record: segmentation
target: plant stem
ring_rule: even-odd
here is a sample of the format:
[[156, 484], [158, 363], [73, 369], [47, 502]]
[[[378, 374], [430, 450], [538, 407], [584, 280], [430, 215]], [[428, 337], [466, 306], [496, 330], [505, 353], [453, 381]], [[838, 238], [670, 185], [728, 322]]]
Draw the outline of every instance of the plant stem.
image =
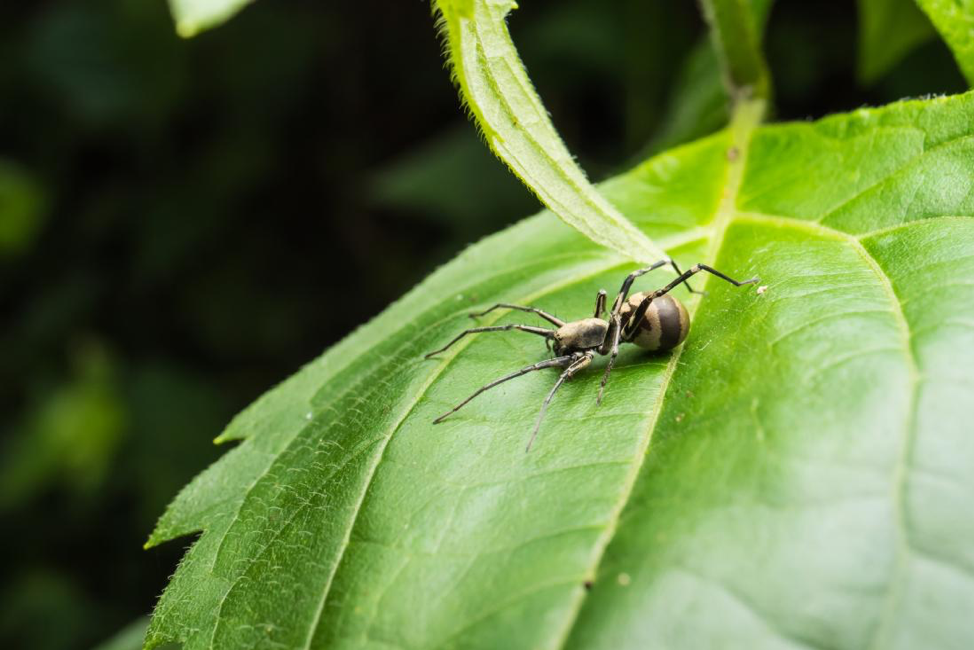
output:
[[762, 53], [756, 27], [745, 0], [701, 0], [704, 16], [710, 28], [711, 35], [723, 72], [724, 81], [734, 105], [751, 97], [767, 101], [771, 99], [771, 86], [770, 75]]

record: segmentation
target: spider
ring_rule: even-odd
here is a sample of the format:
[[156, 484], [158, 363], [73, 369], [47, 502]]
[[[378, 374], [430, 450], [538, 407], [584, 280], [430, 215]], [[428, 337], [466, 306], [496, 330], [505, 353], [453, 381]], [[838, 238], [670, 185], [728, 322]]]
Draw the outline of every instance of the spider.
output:
[[[700, 271], [706, 271], [738, 287], [759, 282], [757, 277], [744, 281], [738, 281], [705, 264], [697, 264], [683, 273], [672, 259], [664, 259], [630, 274], [626, 277], [606, 319], [607, 292], [601, 289], [597, 295], [594, 316], [567, 323], [538, 308], [505, 303], [498, 303], [483, 312], [469, 314], [474, 320], [497, 309], [512, 309], [536, 314], [554, 325], [556, 329], [517, 324], [469, 328], [441, 348], [425, 355], [427, 359], [444, 352], [468, 334], [516, 330], [544, 337], [554, 357], [528, 366], [484, 385], [452, 409], [434, 420], [433, 424], [438, 424], [484, 392], [498, 385], [531, 372], [554, 367], [565, 369], [544, 400], [526, 449], [530, 450], [552, 398], [563, 383], [591, 364], [596, 354], [609, 356], [596, 401], [600, 406], [605, 387], [622, 343], [631, 343], [650, 351], [665, 351], [676, 347], [686, 339], [690, 325], [689, 315], [682, 303], [668, 292], [682, 283], [691, 293], [706, 294], [692, 288], [686, 280]], [[639, 276], [668, 265], [673, 268], [678, 277], [662, 288], [629, 296], [630, 287]]]

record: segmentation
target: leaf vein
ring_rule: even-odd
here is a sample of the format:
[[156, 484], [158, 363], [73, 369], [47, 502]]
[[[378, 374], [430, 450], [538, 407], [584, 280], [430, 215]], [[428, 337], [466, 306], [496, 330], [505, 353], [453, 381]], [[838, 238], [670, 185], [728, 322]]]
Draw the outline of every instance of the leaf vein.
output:
[[[721, 248], [726, 231], [732, 220], [736, 210], [736, 202], [743, 176], [745, 163], [752, 136], [763, 117], [765, 106], [762, 100], [752, 100], [738, 105], [730, 127], [734, 146], [738, 153], [737, 158], [728, 163], [725, 191], [712, 224], [714, 232], [707, 255], [708, 261], [714, 262]], [[605, 532], [596, 545], [589, 579], [594, 579], [609, 544], [619, 526], [625, 505], [629, 501], [642, 468], [662, 410], [663, 401], [683, 351], [682, 345], [673, 352], [662, 377], [657, 397], [636, 458]], [[581, 612], [587, 592], [577, 586], [575, 602], [560, 635], [554, 644], [556, 648], [564, 648]]]

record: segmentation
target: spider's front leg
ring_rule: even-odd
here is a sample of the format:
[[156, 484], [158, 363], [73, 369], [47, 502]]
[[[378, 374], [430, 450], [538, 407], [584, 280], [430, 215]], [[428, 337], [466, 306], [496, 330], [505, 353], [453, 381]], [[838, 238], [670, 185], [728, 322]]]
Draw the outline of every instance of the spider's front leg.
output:
[[601, 404], [604, 390], [615, 361], [619, 351], [619, 347], [623, 325], [621, 318], [618, 314], [612, 313], [611, 318], [610, 326], [606, 336], [606, 340], [599, 349], [599, 354], [604, 355], [609, 354], [609, 359], [600, 386], [597, 398], [597, 405]]
[[484, 311], [469, 314], [469, 316], [475, 320], [497, 309], [505, 309], [518, 310], [524, 312], [535, 314], [548, 321], [557, 327], [565, 326], [565, 322], [557, 317], [538, 308], [507, 303], [497, 303]]
[[516, 324], [511, 324], [507, 325], [479, 327], [466, 329], [444, 346], [425, 355], [424, 358], [428, 359], [445, 351], [466, 336], [470, 334], [489, 332], [496, 332], [516, 330], [542, 336], [550, 340], [554, 335], [554, 330], [526, 325]]
[[482, 393], [496, 386], [529, 373], [547, 368], [556, 367], [571, 368], [577, 361], [576, 356], [567, 355], [542, 361], [525, 367], [517, 371], [486, 384], [478, 389], [471, 395], [449, 411], [440, 416], [433, 421], [433, 424], [438, 424], [457, 411]]
[[594, 351], [588, 351], [583, 353], [577, 353], [571, 356], [571, 362], [561, 375], [558, 380], [552, 388], [544, 401], [531, 436], [525, 450], [528, 453], [537, 435], [547, 409], [554, 395], [564, 382], [573, 378], [576, 374], [589, 365], [594, 357]]
[[[756, 277], [743, 281], [738, 281], [718, 270], [705, 264], [698, 263], [685, 272], [679, 274], [679, 276], [664, 287], [652, 293], [652, 297], [659, 297], [669, 292], [681, 283], [686, 284], [687, 279], [700, 272], [705, 271], [738, 287], [757, 283], [760, 279]], [[694, 293], [706, 293], [704, 292], [698, 292], [694, 291]]]
[[616, 298], [613, 304], [612, 311], [613, 314], [618, 314], [621, 310], [628, 297], [629, 292], [634, 281], [640, 277], [652, 271], [667, 265], [671, 266], [678, 276], [678, 279], [671, 284], [670, 289], [681, 283], [683, 283], [690, 293], [703, 294], [706, 292], [694, 290], [687, 281], [688, 278], [696, 273], [699, 269], [686, 273], [682, 273], [674, 260], [668, 258], [659, 261], [649, 266], [630, 273], [624, 281]]

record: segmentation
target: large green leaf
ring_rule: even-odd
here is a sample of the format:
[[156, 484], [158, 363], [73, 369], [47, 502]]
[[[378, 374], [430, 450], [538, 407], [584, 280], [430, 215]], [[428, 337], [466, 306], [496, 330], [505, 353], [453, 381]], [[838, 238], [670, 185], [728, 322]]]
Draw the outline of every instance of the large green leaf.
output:
[[[695, 647], [966, 648], [974, 634], [974, 435], [974, 167], [974, 95], [900, 103], [809, 123], [754, 127], [755, 105], [743, 104], [731, 129], [652, 159], [601, 188], [631, 220], [683, 262], [706, 261], [736, 276], [762, 275], [765, 292], [708, 280], [709, 295], [691, 304], [695, 324], [683, 349], [660, 357], [629, 349], [622, 355], [601, 407], [595, 406], [599, 367], [570, 382], [556, 398], [530, 454], [523, 447], [553, 374], [535, 373], [489, 392], [438, 427], [430, 421], [484, 382], [547, 356], [538, 339], [517, 332], [470, 337], [437, 360], [421, 358], [470, 324], [467, 312], [499, 300], [533, 303], [569, 318], [589, 315], [598, 288], [615, 289], [633, 264], [595, 245], [545, 212], [467, 250], [382, 314], [255, 403], [231, 423], [221, 440], [245, 440], [183, 490], [159, 523], [150, 545], [202, 530], [160, 601], [148, 634], [149, 649], [168, 639], [196, 648], [622, 648]], [[506, 313], [498, 322], [519, 322], [527, 315]], [[649, 276], [639, 286], [650, 287], [666, 279]]]

